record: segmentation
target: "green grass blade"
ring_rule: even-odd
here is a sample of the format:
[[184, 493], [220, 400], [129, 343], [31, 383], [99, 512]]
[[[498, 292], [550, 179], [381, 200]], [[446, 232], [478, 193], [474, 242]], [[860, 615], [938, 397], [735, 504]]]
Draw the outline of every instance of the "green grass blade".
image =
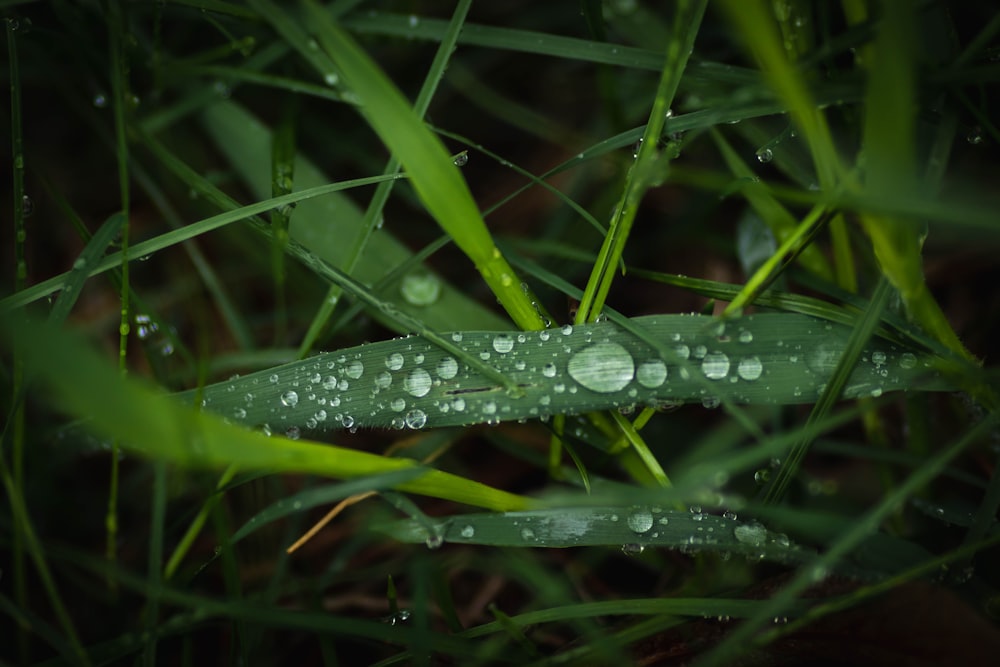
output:
[[[498, 382], [482, 376], [436, 344], [417, 336], [375, 343], [323, 354], [204, 388], [205, 408], [249, 424], [270, 424], [275, 430], [301, 426], [310, 429], [366, 427], [420, 428], [505, 421], [675, 402], [775, 404], [809, 403], [819, 398], [851, 333], [849, 327], [794, 314], [762, 314], [720, 322], [712, 317], [689, 315], [651, 316], [626, 320], [659, 344], [655, 347], [610, 322], [533, 333], [455, 332], [444, 337], [470, 357], [478, 359], [521, 390], [522, 396], [512, 395]], [[949, 386], [934, 378], [934, 357], [918, 350], [875, 339], [864, 349], [868, 360], [852, 370], [844, 397], [858, 397], [896, 390]], [[657, 347], [670, 350], [666, 363]]]
[[[13, 329], [33, 342], [25, 352], [26, 365], [50, 390], [50, 399], [71, 414], [88, 419], [88, 426], [101, 435], [118, 438], [133, 451], [155, 459], [190, 467], [223, 468], [234, 464], [246, 471], [300, 472], [348, 479], [416, 467], [413, 461], [389, 458], [339, 447], [283, 439], [233, 426], [213, 415], [194, 411], [134, 380], [122, 378], [72, 336], [45, 326], [27, 325]], [[527, 499], [433, 469], [426, 469], [422, 476], [397, 486], [398, 490], [449, 499], [491, 509], [518, 509], [527, 506]], [[7, 336], [14, 325], [5, 323]]]
[[417, 194], [430, 213], [470, 259], [516, 324], [523, 329], [538, 329], [544, 327], [541, 318], [520, 286], [520, 282], [497, 248], [459, 171], [440, 142], [425, 126], [399, 91], [348, 35], [330, 19], [317, 4], [306, 3], [320, 43], [339, 68], [348, 84], [363, 102], [362, 111], [366, 119], [403, 165]]

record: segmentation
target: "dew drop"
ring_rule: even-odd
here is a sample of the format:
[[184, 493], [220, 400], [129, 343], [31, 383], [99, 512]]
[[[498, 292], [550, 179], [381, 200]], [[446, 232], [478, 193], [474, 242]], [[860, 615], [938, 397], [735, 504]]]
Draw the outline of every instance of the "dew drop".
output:
[[570, 376], [585, 388], [600, 393], [609, 393], [619, 391], [629, 384], [634, 377], [635, 369], [633, 358], [625, 348], [614, 342], [603, 342], [594, 344], [575, 354], [568, 363], [567, 369]]
[[497, 407], [496, 403], [492, 401], [487, 401], [482, 406], [482, 410], [483, 414], [489, 415], [493, 415], [497, 412]]
[[461, 529], [460, 534], [463, 538], [470, 539], [475, 536], [475, 528], [471, 525], [466, 525]]
[[404, 361], [403, 355], [397, 352], [387, 356], [385, 360], [385, 365], [389, 370], [396, 371], [402, 368]]
[[737, 370], [739, 377], [747, 381], [753, 381], [759, 379], [762, 374], [763, 368], [760, 359], [756, 356], [750, 356], [740, 360]]
[[548, 363], [543, 366], [542, 371], [543, 376], [549, 378], [553, 378], [557, 373], [557, 369], [554, 363]]
[[279, 380], [279, 378], [277, 374], [271, 374], [269, 377], [269, 382], [272, 384], [277, 384]]
[[550, 334], [547, 330], [543, 330], [539, 332], [539, 340], [543, 342], [547, 342], [550, 338]]
[[502, 354], [508, 353], [513, 349], [514, 343], [514, 338], [506, 334], [502, 334], [494, 337], [492, 345], [495, 351]]
[[464, 411], [466, 407], [466, 403], [464, 399], [460, 397], [454, 399], [451, 403], [451, 407], [454, 411], [459, 412]]
[[461, 167], [465, 166], [468, 162], [469, 157], [468, 155], [468, 151], [463, 151], [454, 157], [453, 162], [457, 167]]
[[911, 353], [907, 352], [901, 355], [899, 363], [900, 367], [904, 369], [911, 369], [915, 367], [917, 363], [917, 359], [915, 355]]
[[520, 534], [523, 540], [528, 541], [536, 541], [536, 536], [534, 532], [531, 528], [526, 528], [521, 529]]
[[426, 424], [427, 420], [426, 414], [420, 409], [415, 409], [408, 412], [405, 416], [405, 423], [408, 428], [416, 430], [423, 428]]
[[627, 543], [622, 545], [622, 552], [629, 556], [635, 556], [639, 555], [643, 553], [645, 548], [644, 545], [635, 543]]
[[332, 391], [336, 389], [337, 385], [337, 379], [333, 376], [327, 376], [322, 383], [322, 387], [327, 390]]
[[331, 86], [336, 86], [339, 81], [339, 76], [334, 72], [328, 72], [324, 77], [324, 81], [327, 85]]
[[726, 354], [719, 352], [714, 352], [705, 356], [701, 366], [702, 371], [707, 378], [713, 380], [717, 380], [725, 378], [730, 368], [730, 361]]
[[631, 530], [639, 534], [647, 532], [652, 528], [654, 521], [652, 513], [644, 509], [640, 509], [630, 513], [626, 520], [627, 524]]
[[561, 331], [563, 335], [568, 336], [572, 334], [573, 330], [573, 329], [572, 325], [568, 324], [562, 327]]
[[362, 375], [364, 371], [363, 363], [359, 360], [352, 360], [346, 367], [344, 372], [350, 379], [359, 379]]
[[886, 354], [882, 351], [877, 350], [872, 353], [871, 358], [872, 362], [877, 366], [885, 365], [886, 359]]
[[450, 356], [442, 359], [438, 364], [436, 368], [436, 371], [440, 378], [447, 380], [455, 377], [458, 372], [458, 364], [456, 360]]
[[376, 376], [374, 381], [375, 385], [378, 389], [386, 389], [391, 386], [392, 380], [392, 375], [387, 371], [382, 371]]
[[690, 355], [690, 350], [688, 346], [683, 344], [675, 345], [673, 349], [674, 352], [680, 360], [685, 360], [689, 359]]
[[651, 359], [640, 364], [636, 370], [636, 380], [643, 386], [649, 388], [656, 388], [662, 385], [667, 377], [667, 369], [662, 360], [656, 359]]
[[773, 158], [773, 151], [769, 148], [762, 148], [757, 150], [755, 154], [757, 159], [761, 164], [765, 164], [770, 162]]
[[462, 342], [463, 338], [463, 334], [460, 332], [453, 332], [451, 335], [452, 341], [458, 343]]
[[403, 386], [405, 391], [415, 397], [421, 397], [426, 395], [430, 391], [432, 383], [431, 377], [427, 371], [421, 368], [416, 368], [404, 379]]
[[293, 407], [298, 404], [299, 398], [297, 393], [293, 390], [289, 390], [282, 394], [280, 398], [282, 404], [288, 407]]
[[394, 398], [390, 403], [390, 408], [396, 412], [400, 412], [406, 408], [406, 401], [402, 398]]
[[767, 533], [766, 529], [761, 524], [744, 524], [734, 528], [734, 535], [739, 542], [753, 546], [760, 546], [766, 543]]
[[400, 292], [404, 299], [413, 306], [427, 306], [433, 304], [439, 299], [441, 292], [441, 282], [436, 276], [426, 273], [413, 273], [405, 276], [401, 281]]
[[743, 330], [745, 331], [741, 331], [738, 337], [739, 342], [744, 343], [749, 343], [753, 341], [753, 333], [747, 330]]

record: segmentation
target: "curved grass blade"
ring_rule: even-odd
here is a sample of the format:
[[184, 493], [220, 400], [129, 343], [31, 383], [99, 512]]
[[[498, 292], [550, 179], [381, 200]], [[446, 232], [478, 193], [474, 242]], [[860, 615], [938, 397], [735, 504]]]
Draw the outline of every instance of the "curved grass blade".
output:
[[319, 42], [341, 71], [347, 83], [362, 101], [361, 109], [367, 121], [403, 165], [418, 196], [427, 209], [463, 252], [468, 256], [515, 323], [522, 329], [542, 329], [542, 319], [521, 288], [515, 273], [497, 249], [466, 184], [438, 138], [429, 131], [400, 92], [359, 46], [314, 2], [306, 2], [306, 7]]
[[[48, 400], [75, 416], [87, 419], [87, 426], [101, 436], [120, 439], [128, 449], [142, 455], [188, 467], [223, 468], [236, 464], [244, 471], [299, 472], [341, 478], [356, 478], [421, 467], [412, 460], [385, 457], [340, 447], [271, 437], [266, 434], [237, 427], [211, 414], [195, 411], [133, 379], [123, 378], [72, 335], [47, 326], [5, 323], [4, 334], [16, 333], [32, 343], [24, 350], [25, 365], [49, 389]], [[425, 472], [413, 480], [401, 482], [396, 488], [401, 491], [428, 495], [493, 509], [521, 509], [529, 504], [528, 499], [429, 468], [421, 468]]]
[[[331, 352], [206, 387], [203, 392], [204, 408], [241, 422], [281, 430], [294, 426], [310, 429], [371, 427], [420, 428], [505, 421], [682, 402], [714, 406], [725, 400], [740, 404], [793, 404], [814, 402], [821, 394], [851, 336], [849, 327], [796, 314], [768, 313], [722, 321], [702, 315], [665, 315], [628, 320], [661, 344], [655, 347], [610, 322], [534, 332], [457, 332], [443, 335], [468, 355], [483, 361], [520, 390], [521, 397], [505, 390], [503, 385], [480, 374], [422, 336], [413, 336]], [[935, 374], [935, 356], [874, 338], [862, 352], [863, 360], [849, 375], [843, 396], [850, 399], [897, 390], [933, 389], [948, 386]], [[666, 360], [657, 349], [665, 347], [672, 352]]]

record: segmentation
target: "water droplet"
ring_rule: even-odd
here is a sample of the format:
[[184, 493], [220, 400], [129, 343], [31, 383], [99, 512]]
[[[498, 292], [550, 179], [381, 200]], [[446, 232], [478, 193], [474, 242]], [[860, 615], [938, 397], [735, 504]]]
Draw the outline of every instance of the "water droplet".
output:
[[652, 527], [654, 522], [652, 513], [644, 509], [639, 509], [628, 515], [626, 522], [630, 529], [635, 532], [640, 534], [649, 531]]
[[705, 356], [701, 366], [703, 374], [709, 379], [716, 380], [724, 378], [730, 370], [730, 361], [726, 354], [719, 352], [714, 352]]
[[917, 363], [917, 359], [915, 355], [911, 353], [907, 352], [901, 355], [899, 363], [901, 368], [906, 369], [911, 369], [915, 367]]
[[773, 158], [773, 151], [769, 148], [760, 148], [755, 154], [758, 161], [763, 164], [769, 163]]
[[413, 409], [405, 415], [405, 423], [408, 428], [416, 430], [423, 428], [426, 424], [427, 420], [426, 414], [420, 409]]
[[767, 535], [766, 529], [760, 524], [752, 523], [754, 524], [745, 524], [738, 526], [734, 529], [734, 535], [739, 542], [753, 546], [760, 546], [766, 543]]
[[279, 380], [279, 378], [277, 374], [271, 374], [269, 377], [269, 382], [272, 384], [277, 384]]
[[836, 343], [822, 343], [808, 353], [806, 357], [807, 366], [813, 371], [824, 376], [829, 375], [833, 372], [836, 367], [843, 352], [843, 345]]
[[475, 528], [471, 525], [466, 525], [461, 529], [460, 534], [463, 538], [470, 539], [474, 537], [475, 533]]
[[358, 379], [362, 376], [364, 369], [363, 363], [359, 360], [352, 360], [346, 367], [344, 372], [350, 379]]
[[703, 359], [707, 353], [707, 348], [703, 345], [696, 345], [693, 350], [693, 356], [697, 359]]
[[339, 77], [337, 73], [333, 72], [327, 72], [324, 77], [324, 81], [327, 85], [332, 87], [337, 85], [339, 81]]
[[458, 372], [458, 364], [456, 360], [450, 356], [442, 359], [437, 366], [436, 371], [440, 378], [447, 380], [455, 377]]
[[397, 352], [387, 356], [385, 360], [385, 365], [389, 370], [396, 371], [402, 368], [404, 361], [403, 355]]
[[108, 99], [106, 95], [102, 93], [98, 93], [93, 97], [92, 104], [97, 108], [103, 108], [107, 107], [108, 103]]
[[617, 343], [603, 342], [591, 345], [573, 356], [568, 363], [567, 369], [571, 377], [584, 387], [599, 393], [607, 393], [619, 391], [629, 384], [634, 376], [635, 369], [632, 357], [626, 349]]
[[441, 295], [441, 281], [435, 276], [428, 273], [412, 273], [407, 275], [401, 280], [400, 291], [402, 296], [409, 303], [416, 306], [427, 306], [436, 302]]
[[443, 536], [435, 534], [433, 535], [428, 535], [425, 540], [425, 544], [428, 549], [438, 549], [443, 544], [444, 540]]
[[414, 28], [418, 27], [420, 20], [418, 16], [414, 15], [410, 15], [408, 19], [408, 23], [410, 28]]
[[451, 335], [452, 341], [458, 343], [462, 342], [463, 338], [463, 334], [460, 332], [453, 332]]
[[468, 151], [463, 151], [454, 157], [453, 162], [457, 167], [461, 167], [465, 166], [468, 162], [469, 157], [468, 155]]
[[493, 415], [497, 412], [497, 407], [496, 403], [492, 401], [487, 401], [482, 406], [482, 410], [483, 414], [489, 415]]
[[233, 412], [233, 416], [237, 419], [245, 419], [247, 414], [245, 409], [241, 408], [236, 408]]
[[298, 402], [299, 398], [297, 392], [293, 390], [289, 390], [282, 394], [280, 398], [282, 404], [288, 407], [294, 407]]
[[492, 344], [495, 351], [499, 353], [509, 353], [513, 348], [514, 340], [510, 335], [502, 334], [495, 337]]
[[643, 553], [645, 548], [642, 544], [631, 543], [627, 543], [622, 545], [622, 552], [629, 556], [635, 556], [639, 555]]
[[293, 426], [285, 431], [285, 437], [291, 440], [297, 440], [300, 438], [301, 432], [298, 426]]
[[762, 374], [763, 368], [760, 359], [756, 356], [750, 356], [740, 360], [737, 370], [738, 376], [747, 381], [753, 381], [759, 379]]
[[872, 363], [878, 366], [885, 364], [886, 360], [886, 355], [884, 351], [877, 350], [872, 353], [871, 357]]
[[542, 369], [542, 373], [544, 377], [551, 378], [555, 377], [557, 373], [557, 369], [554, 363], [546, 363]]
[[662, 385], [667, 377], [667, 368], [661, 359], [651, 359], [640, 364], [636, 370], [636, 380], [643, 386], [649, 388], [656, 388]]
[[534, 532], [531, 528], [526, 527], [520, 531], [521, 537], [526, 541], [532, 541], [536, 540], [536, 536]]
[[563, 335], [567, 336], [572, 334], [573, 330], [573, 329], [572, 325], [568, 324], [562, 327], [561, 331]]
[[26, 218], [31, 216], [34, 210], [34, 204], [32, 199], [27, 195], [22, 195], [22, 199], [21, 206], [22, 216]]
[[464, 399], [460, 397], [454, 399], [451, 403], [451, 407], [454, 411], [459, 412], [463, 412], [466, 406], [466, 403]]
[[392, 382], [392, 375], [387, 371], [381, 371], [375, 378], [375, 386], [379, 389], [386, 389], [390, 387]]
[[968, 133], [966, 139], [970, 145], [980, 145], [984, 143], [983, 131], [980, 126], [976, 125]]
[[404, 380], [403, 387], [406, 392], [415, 397], [421, 397], [426, 395], [430, 391], [432, 383], [431, 377], [427, 371], [421, 368], [417, 368], [410, 373]]
[[741, 331], [738, 337], [739, 342], [744, 343], [749, 343], [753, 341], [753, 334], [749, 331], [745, 330]]
[[317, 422], [322, 422], [326, 420], [328, 416], [327, 412], [322, 409], [316, 412], [314, 416]]
[[390, 403], [390, 408], [396, 412], [400, 412], [406, 408], [406, 401], [402, 398], [394, 398]]

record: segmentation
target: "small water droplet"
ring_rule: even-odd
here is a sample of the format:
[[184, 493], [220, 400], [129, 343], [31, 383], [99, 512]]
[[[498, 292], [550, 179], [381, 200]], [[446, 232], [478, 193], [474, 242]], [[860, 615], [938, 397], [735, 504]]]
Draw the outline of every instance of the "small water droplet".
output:
[[410, 373], [404, 380], [403, 386], [405, 391], [415, 397], [421, 397], [426, 395], [430, 391], [432, 383], [432, 379], [427, 371], [421, 368], [417, 368]]
[[344, 371], [345, 375], [352, 379], [359, 379], [362, 375], [364, 371], [363, 363], [359, 360], [352, 360], [346, 367]]
[[901, 355], [899, 363], [901, 368], [906, 369], [910, 369], [914, 368], [917, 364], [917, 360], [916, 356], [912, 353], [906, 352]]
[[416, 306], [427, 306], [433, 304], [439, 299], [441, 292], [441, 281], [435, 276], [428, 273], [412, 273], [407, 275], [401, 280], [400, 292], [404, 299], [409, 303]]
[[505, 334], [501, 334], [494, 337], [492, 345], [495, 351], [503, 354], [508, 353], [513, 349], [514, 343], [514, 339], [509, 335]]
[[460, 332], [453, 332], [451, 335], [452, 341], [458, 343], [462, 342], [463, 338], [463, 334]]
[[536, 536], [534, 532], [531, 528], [525, 527], [520, 532], [522, 539], [526, 541], [536, 541]]
[[572, 334], [573, 330], [573, 329], [572, 325], [568, 324], [564, 325], [561, 329], [562, 334], [567, 336]]
[[464, 167], [468, 162], [469, 157], [468, 155], [468, 151], [462, 151], [453, 159], [453, 163], [458, 167]]
[[332, 87], [337, 85], [339, 81], [339, 77], [337, 73], [333, 72], [327, 72], [324, 77], [324, 81], [327, 85]]
[[408, 428], [415, 430], [421, 429], [426, 425], [427, 417], [423, 411], [419, 409], [413, 409], [405, 415], [405, 423]]
[[465, 399], [458, 397], [453, 399], [451, 403], [451, 408], [457, 412], [461, 412], [465, 410], [466, 404]]
[[750, 356], [740, 360], [737, 370], [739, 377], [747, 381], [753, 381], [759, 379], [762, 374], [763, 368], [761, 361], [757, 356]]
[[544, 377], [551, 378], [555, 377], [557, 373], [557, 369], [555, 364], [550, 362], [545, 364], [542, 369], [542, 373]]
[[376, 388], [380, 389], [386, 389], [390, 387], [392, 382], [392, 375], [387, 371], [382, 371], [376, 376], [374, 381]]
[[466, 525], [461, 529], [460, 534], [463, 538], [469, 539], [475, 537], [475, 528], [471, 525]]
[[428, 535], [425, 540], [425, 544], [427, 548], [432, 550], [440, 548], [444, 541], [443, 536], [435, 534], [433, 535]]
[[387, 356], [385, 360], [385, 365], [389, 370], [396, 371], [402, 368], [404, 361], [403, 355], [397, 352]]
[[394, 398], [390, 403], [390, 408], [396, 412], [400, 412], [406, 408], [406, 401], [402, 398]]
[[661, 359], [651, 359], [640, 364], [636, 370], [636, 380], [643, 386], [649, 388], [656, 388], [662, 385], [667, 377], [667, 368]]
[[741, 331], [738, 337], [739, 342], [744, 343], [749, 343], [753, 341], [753, 333], [747, 330], [743, 330], [745, 331]]
[[92, 102], [96, 108], [106, 108], [108, 104], [108, 99], [106, 95], [102, 93], [98, 93], [94, 95]]
[[773, 158], [773, 151], [769, 148], [760, 148], [755, 154], [757, 159], [761, 164], [765, 164], [770, 162]]
[[297, 392], [293, 390], [290, 390], [283, 393], [280, 398], [282, 404], [288, 407], [293, 407], [298, 404], [299, 398]]
[[637, 533], [644, 533], [650, 530], [653, 526], [654, 520], [651, 512], [645, 509], [638, 509], [629, 514], [626, 520], [627, 524], [631, 530]]
[[627, 543], [622, 545], [622, 552], [629, 556], [635, 556], [639, 555], [643, 553], [645, 548], [644, 545], [635, 543]]
[[450, 356], [442, 359], [437, 366], [436, 371], [440, 378], [447, 380], [455, 377], [458, 372], [458, 364], [456, 360]]
[[880, 366], [886, 363], [886, 355], [884, 351], [877, 350], [872, 353], [871, 358], [873, 365]]
[[726, 354], [719, 352], [714, 352], [706, 355], [705, 354], [701, 367], [703, 373], [708, 379], [717, 380], [725, 378], [730, 368], [730, 360]]
[[760, 546], [766, 543], [767, 535], [766, 529], [760, 524], [752, 523], [754, 524], [745, 524], [738, 526], [734, 529], [734, 535], [739, 542], [753, 546]]
[[976, 125], [968, 133], [966, 139], [970, 145], [980, 145], [984, 143], [983, 131], [980, 126]]
[[625, 348], [614, 342], [602, 342], [594, 344], [575, 354], [568, 363], [567, 368], [569, 375], [583, 387], [599, 393], [609, 393], [619, 391], [629, 384], [634, 377], [635, 369], [633, 358]]

